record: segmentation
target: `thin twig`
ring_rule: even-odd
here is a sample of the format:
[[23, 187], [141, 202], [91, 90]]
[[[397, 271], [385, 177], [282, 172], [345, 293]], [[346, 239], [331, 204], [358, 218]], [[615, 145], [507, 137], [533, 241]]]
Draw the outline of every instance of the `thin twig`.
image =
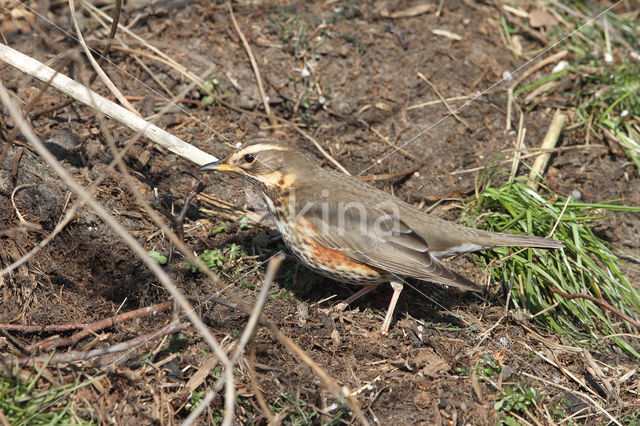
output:
[[537, 63], [533, 66], [522, 73], [513, 83], [510, 87], [511, 90], [515, 89], [522, 81], [532, 74], [550, 63], [554, 63], [558, 61], [564, 57], [568, 54], [568, 50], [563, 50], [546, 58]]
[[547, 237], [548, 238], [552, 237], [555, 231], [561, 220], [561, 219], [565, 212], [572, 197], [571, 194], [567, 199], [564, 206], [563, 207], [552, 229]]
[[[119, 21], [122, 8], [122, 0], [116, 0], [113, 9], [113, 15], [109, 35], [106, 43], [102, 51], [99, 55], [98, 63], [97, 64], [99, 68], [102, 68], [105, 62], [117, 32]], [[93, 83], [98, 74], [95, 70], [89, 80], [89, 86]]]
[[4, 329], [0, 328], [0, 336], [2, 336], [6, 339], [15, 347], [21, 352], [26, 355], [30, 356], [32, 355], [32, 351], [31, 351], [16, 339]]
[[278, 120], [290, 125], [303, 136], [313, 143], [323, 156], [329, 160], [333, 164], [341, 171], [348, 175], [352, 174], [334, 158], [322, 147], [318, 141], [305, 131], [301, 128], [293, 123], [283, 119], [278, 118]]
[[159, 312], [165, 311], [173, 306], [173, 301], [168, 301], [162, 303], [142, 308], [121, 314], [114, 317], [105, 319], [91, 323], [75, 323], [47, 325], [31, 325], [9, 324], [0, 324], [0, 329], [16, 331], [23, 333], [41, 333], [64, 332], [73, 330], [84, 329], [91, 330], [94, 332], [136, 318], [151, 314], [154, 315]]
[[597, 304], [603, 308], [611, 312], [617, 316], [623, 319], [636, 327], [640, 328], [640, 322], [632, 318], [628, 315], [622, 312], [613, 306], [602, 298], [597, 298], [593, 296], [583, 293], [571, 294], [563, 292], [556, 288], [550, 288], [552, 292], [564, 297], [569, 300], [574, 299], [585, 299]]
[[148, 315], [154, 315], [157, 313], [171, 309], [174, 305], [174, 301], [168, 301], [163, 303], [135, 310], [117, 315], [111, 318], [107, 318], [87, 325], [84, 329], [67, 338], [59, 338], [55, 340], [51, 340], [44, 343], [40, 342], [33, 344], [28, 348], [33, 351], [40, 350], [45, 350], [63, 346], [73, 346], [83, 339], [90, 336], [99, 331], [130, 320]]
[[577, 394], [588, 401], [595, 408], [606, 416], [612, 422], [619, 426], [622, 426], [620, 422], [617, 420], [607, 411], [594, 400], [590, 395], [580, 392], [573, 390], [567, 387], [551, 381], [545, 379], [536, 375], [533, 375], [526, 372], [521, 373], [526, 376], [540, 381], [548, 385], [556, 387], [561, 389], [567, 392]]
[[227, 4], [233, 25], [240, 38], [249, 58], [253, 70], [255, 75], [260, 94], [266, 113], [270, 118], [272, 127], [276, 127], [277, 122], [272, 113], [270, 107], [264, 88], [259, 68], [252, 52], [251, 48], [239, 26], [235, 18], [235, 17], [230, 0]]
[[375, 175], [366, 175], [357, 177], [361, 180], [368, 181], [398, 180], [417, 172], [423, 168], [428, 161], [431, 156], [430, 154], [424, 159], [417, 164], [399, 172], [395, 173], [390, 173]]
[[7, 366], [12, 365], [22, 365], [40, 362], [49, 362], [50, 364], [75, 362], [125, 351], [153, 340], [176, 332], [187, 328], [188, 324], [177, 322], [172, 322], [171, 324], [157, 331], [122, 342], [108, 347], [95, 349], [87, 351], [74, 351], [51, 355], [50, 354], [34, 357], [27, 357], [14, 359], [8, 358], [0, 358], [0, 364]]
[[269, 424], [274, 424], [274, 417], [268, 405], [265, 400], [262, 392], [260, 388], [256, 377], [255, 364], [255, 342], [252, 342], [250, 347], [249, 360], [249, 370], [248, 368], [250, 382], [253, 389], [254, 394], [259, 405], [263, 413], [267, 418]]
[[71, 16], [76, 32], [77, 38], [94, 70], [108, 89], [120, 102], [123, 106], [131, 112], [139, 116], [140, 115], [136, 109], [130, 104], [115, 85], [111, 81], [93, 57], [93, 56], [84, 39], [78, 23], [75, 11], [75, 4], [74, 0], [69, 0], [69, 8]]
[[24, 218], [20, 212], [15, 202], [15, 197], [16, 193], [23, 189], [24, 189], [35, 186], [37, 185], [33, 184], [22, 184], [17, 186], [16, 186], [12, 192], [10, 197], [11, 203], [14, 209], [14, 211], [19, 220], [21, 224], [25, 224], [29, 223]]
[[427, 83], [432, 89], [436, 94], [440, 100], [446, 107], [450, 114], [451, 114], [468, 129], [471, 129], [471, 126], [463, 119], [457, 114], [456, 110], [452, 108], [446, 100], [439, 91], [435, 84], [433, 83], [420, 72], [417, 73], [418, 77]]
[[[431, 100], [433, 101], [428, 101], [412, 105], [407, 107], [406, 110], [409, 111], [415, 109], [422, 108], [428, 106], [435, 105], [443, 103], [443, 101], [441, 100]], [[445, 101], [450, 102], [466, 100], [470, 99], [474, 96], [456, 96], [454, 97], [446, 98]]]
[[270, 259], [265, 276], [263, 284], [250, 316], [247, 324], [240, 338], [239, 343], [231, 359], [233, 363], [238, 359], [252, 336], [257, 323], [268, 295], [270, 287], [281, 264], [285, 257], [285, 255], [281, 252]]
[[[388, 138], [383, 135], [376, 129], [361, 118], [357, 120], [364, 125], [375, 134], [385, 143], [389, 146], [395, 149], [403, 155], [409, 159], [413, 161], [419, 161], [419, 159], [415, 156], [404, 149], [398, 147], [391, 142]], [[438, 100], [437, 103], [441, 103]]]
[[[204, 185], [199, 181], [197, 188], [188, 195], [185, 200], [182, 208], [180, 213], [174, 218], [174, 228], [178, 238], [182, 241], [184, 241], [184, 220], [188, 211], [191, 201], [204, 189]], [[170, 248], [170, 254], [172, 251]]]

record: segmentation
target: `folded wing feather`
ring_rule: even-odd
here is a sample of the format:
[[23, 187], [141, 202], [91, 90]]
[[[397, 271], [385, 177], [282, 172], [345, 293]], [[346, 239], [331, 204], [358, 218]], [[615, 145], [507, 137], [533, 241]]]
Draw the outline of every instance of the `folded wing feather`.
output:
[[[369, 217], [363, 217], [358, 209], [328, 209], [310, 208], [304, 214], [304, 218], [313, 224], [316, 230], [315, 240], [320, 244], [330, 249], [337, 250], [354, 260], [384, 270], [402, 277], [411, 277], [423, 280], [461, 288], [467, 290], [480, 291], [479, 287], [471, 281], [451, 270], [430, 254], [427, 242], [396, 216], [384, 211], [367, 210]], [[339, 212], [332, 215], [326, 212]]]

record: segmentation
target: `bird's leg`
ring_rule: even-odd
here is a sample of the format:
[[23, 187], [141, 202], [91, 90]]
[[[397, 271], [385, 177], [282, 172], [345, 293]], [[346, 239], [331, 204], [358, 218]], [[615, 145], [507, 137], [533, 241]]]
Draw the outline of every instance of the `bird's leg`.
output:
[[399, 296], [403, 289], [403, 283], [398, 281], [391, 281], [390, 283], [394, 291], [384, 320], [381, 329], [382, 334], [387, 334], [389, 329], [390, 323], [398, 300]]
[[349, 297], [339, 304], [335, 305], [334, 310], [339, 313], [343, 311], [351, 303], [362, 296], [376, 289], [379, 284], [372, 284], [364, 287], [360, 290]]

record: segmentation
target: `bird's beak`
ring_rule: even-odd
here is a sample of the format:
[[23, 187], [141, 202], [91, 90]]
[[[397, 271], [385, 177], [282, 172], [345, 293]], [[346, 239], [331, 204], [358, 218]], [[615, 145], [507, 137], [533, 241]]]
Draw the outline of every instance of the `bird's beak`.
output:
[[197, 170], [202, 171], [226, 171], [233, 170], [238, 167], [237, 166], [228, 164], [223, 164], [222, 161], [214, 161], [216, 162], [209, 163], [202, 166]]

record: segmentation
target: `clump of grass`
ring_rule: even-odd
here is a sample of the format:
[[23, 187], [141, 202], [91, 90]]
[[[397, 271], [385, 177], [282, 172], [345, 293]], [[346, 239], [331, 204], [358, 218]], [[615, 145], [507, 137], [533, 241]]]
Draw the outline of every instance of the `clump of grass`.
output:
[[592, 69], [582, 67], [575, 69], [575, 73], [582, 81], [578, 85], [579, 89], [576, 95], [580, 102], [576, 110], [578, 117], [586, 127], [592, 126], [587, 131], [601, 132], [621, 145], [627, 156], [640, 171], [640, 126], [636, 118], [640, 115], [640, 97], [638, 93], [640, 89], [640, 63], [626, 62], [619, 65], [610, 65], [600, 64], [600, 68]]
[[9, 423], [17, 425], [26, 424], [43, 424], [52, 425], [75, 424], [93, 424], [90, 413], [81, 414], [75, 411], [73, 400], [73, 396], [77, 390], [94, 382], [105, 376], [100, 376], [81, 383], [71, 383], [64, 385], [52, 385], [42, 388], [41, 375], [46, 367], [46, 363], [40, 370], [31, 372], [30, 376], [24, 381], [20, 376], [7, 371], [10, 367], [5, 367], [0, 375], [0, 409]]
[[614, 253], [611, 245], [594, 234], [588, 225], [589, 221], [596, 220], [614, 212], [640, 212], [640, 207], [621, 206], [612, 202], [590, 203], [576, 202], [550, 192], [544, 197], [532, 190], [519, 178], [500, 187], [492, 187], [490, 176], [486, 185], [477, 198], [470, 203], [463, 214], [463, 222], [476, 227], [493, 231], [548, 236], [556, 225], [552, 238], [563, 241], [566, 248], [557, 250], [529, 249], [518, 252], [512, 248], [497, 248], [478, 255], [479, 262], [485, 267], [492, 262], [499, 266], [492, 269], [493, 278], [511, 292], [511, 302], [515, 307], [533, 315], [536, 321], [557, 333], [568, 337], [577, 344], [592, 344], [607, 343], [604, 336], [627, 353], [640, 358], [639, 348], [622, 334], [639, 332], [632, 325], [592, 301], [581, 299], [569, 300], [551, 291], [556, 289], [569, 294], [586, 294], [606, 301], [621, 312], [635, 319], [640, 318], [640, 291], [631, 284], [621, 271], [622, 260]]

